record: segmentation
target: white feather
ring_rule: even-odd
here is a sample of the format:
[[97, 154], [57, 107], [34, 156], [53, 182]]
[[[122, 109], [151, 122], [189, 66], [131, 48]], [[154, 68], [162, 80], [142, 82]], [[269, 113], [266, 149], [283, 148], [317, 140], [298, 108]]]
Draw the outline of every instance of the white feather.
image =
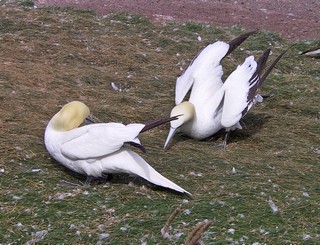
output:
[[255, 61], [253, 56], [249, 56], [242, 65], [238, 66], [236, 70], [232, 72], [225, 82], [223, 88], [225, 92], [222, 112], [221, 123], [223, 127], [228, 128], [236, 125], [240, 120], [242, 116], [243, 111], [248, 105], [247, 99], [250, 87], [249, 81], [255, 71], [257, 67], [257, 63]]
[[[211, 87], [214, 93], [217, 88], [221, 87], [222, 85], [221, 77], [223, 73], [220, 64], [221, 59], [225, 56], [228, 51], [229, 45], [224, 42], [219, 41], [205, 47], [195, 58], [186, 70], [181, 76], [177, 78], [175, 92], [175, 101], [176, 105], [181, 103], [187, 93], [190, 89], [192, 85], [197, 86], [203, 86], [207, 85]], [[202, 90], [205, 90], [204, 86]]]
[[[93, 124], [78, 128], [64, 133], [67, 135], [67, 141], [61, 144], [61, 151], [63, 155], [71, 159], [84, 159], [102, 157], [118, 150], [123, 146], [124, 142], [134, 141], [136, 142], [137, 137], [142, 129], [146, 125], [142, 124], [130, 124], [126, 126], [122, 124], [118, 123], [102, 123], [98, 124]], [[77, 136], [73, 138], [69, 137], [69, 134], [75, 136]]]

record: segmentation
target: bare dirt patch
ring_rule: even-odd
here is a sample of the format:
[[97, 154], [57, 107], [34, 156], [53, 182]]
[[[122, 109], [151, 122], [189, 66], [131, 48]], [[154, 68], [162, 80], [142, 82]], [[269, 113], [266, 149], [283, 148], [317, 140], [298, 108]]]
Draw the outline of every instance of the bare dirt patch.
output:
[[157, 22], [164, 23], [167, 21], [177, 21], [182, 22], [191, 21], [203, 23], [208, 23], [223, 27], [237, 25], [251, 29], [255, 28], [273, 31], [279, 33], [285, 37], [294, 40], [319, 39], [320, 35], [320, 1], [316, 0], [308, 0], [304, 1], [298, 0], [282, 0], [278, 1], [270, 0], [249, 0], [245, 1], [213, 0], [185, 0], [175, 1], [153, 0], [138, 0], [134, 1], [130, 0], [119, 1], [111, 0], [38, 0], [36, 5], [41, 6], [49, 5], [54, 6], [73, 7], [81, 9], [91, 9], [102, 15], [115, 12], [125, 12], [141, 14]]

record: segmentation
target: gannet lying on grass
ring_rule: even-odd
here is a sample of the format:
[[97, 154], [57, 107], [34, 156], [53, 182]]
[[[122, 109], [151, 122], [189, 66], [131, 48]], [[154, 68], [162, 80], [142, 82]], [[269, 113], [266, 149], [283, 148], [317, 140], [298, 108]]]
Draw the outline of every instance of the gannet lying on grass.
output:
[[[270, 72], [272, 68], [284, 53], [282, 53], [270, 67], [264, 76], [260, 79], [261, 72], [269, 55], [270, 50], [267, 50], [257, 64], [254, 60], [253, 56], [248, 57], [245, 62], [234, 71], [223, 84], [222, 80], [223, 70], [220, 61], [237, 47], [254, 32], [250, 32], [243, 35], [228, 43], [218, 41], [209, 45], [200, 52], [181, 76], [176, 79], [175, 100], [176, 105], [171, 112], [171, 116], [180, 116], [177, 120], [170, 122], [171, 126], [164, 148], [168, 146], [175, 133], [178, 129], [190, 137], [197, 139], [204, 139], [224, 128], [228, 131], [241, 128], [239, 121], [257, 101], [262, 101], [262, 97], [257, 94], [257, 90]], [[189, 101], [182, 102], [187, 93], [191, 89]], [[227, 133], [223, 145], [226, 147]]]
[[125, 173], [137, 175], [156, 185], [172, 189], [179, 192], [184, 193], [191, 194], [163, 176], [153, 168], [142, 158], [138, 154], [131, 150], [128, 145], [132, 145], [144, 150], [138, 138], [139, 134], [176, 118], [159, 120], [149, 124], [134, 124], [124, 125], [120, 123], [99, 123], [80, 126], [88, 117], [90, 121], [90, 110], [84, 103], [77, 101], [73, 101], [63, 106], [61, 110], [53, 116], [46, 127], [44, 139], [46, 148], [52, 157], [66, 167], [73, 171], [87, 176], [86, 184], [90, 183], [92, 177], [101, 177], [105, 174], [112, 173]]

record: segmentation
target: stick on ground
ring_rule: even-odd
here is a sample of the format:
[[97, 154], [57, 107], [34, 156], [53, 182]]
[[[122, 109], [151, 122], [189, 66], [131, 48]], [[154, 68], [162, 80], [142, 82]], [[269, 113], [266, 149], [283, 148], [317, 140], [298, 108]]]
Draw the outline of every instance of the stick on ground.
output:
[[186, 237], [185, 245], [195, 245], [203, 235], [205, 231], [207, 231], [212, 222], [206, 219], [204, 221], [200, 222], [197, 224], [196, 225], [187, 238]]
[[169, 236], [170, 236], [168, 231], [169, 231], [170, 226], [175, 218], [181, 211], [181, 209], [180, 208], [176, 208], [169, 217], [163, 228], [161, 229], [161, 233], [164, 239], [165, 238], [169, 238]]

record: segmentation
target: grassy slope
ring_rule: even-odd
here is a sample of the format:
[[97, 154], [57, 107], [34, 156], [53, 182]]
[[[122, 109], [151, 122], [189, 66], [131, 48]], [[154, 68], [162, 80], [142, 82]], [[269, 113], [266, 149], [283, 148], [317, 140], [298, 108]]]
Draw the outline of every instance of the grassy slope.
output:
[[[0, 179], [1, 184], [0, 211], [0, 243], [24, 243], [38, 238], [46, 243], [99, 243], [99, 234], [110, 234], [100, 242], [111, 244], [139, 244], [145, 241], [149, 244], [181, 244], [194, 225], [205, 218], [213, 222], [202, 240], [206, 243], [242, 242], [247, 243], [311, 243], [319, 239], [319, 162], [320, 134], [319, 115], [319, 97], [320, 61], [301, 57], [297, 54], [315, 42], [302, 42], [295, 46], [279, 63], [266, 82], [262, 92], [271, 96], [263, 103], [257, 106], [248, 114], [244, 121], [246, 128], [233, 134], [226, 152], [215, 146], [223, 140], [217, 137], [201, 142], [177, 134], [169, 151], [161, 150], [168, 130], [166, 126], [140, 136], [148, 151], [143, 157], [164, 175], [194, 194], [193, 198], [182, 206], [184, 212], [173, 222], [171, 234], [183, 234], [165, 241], [160, 234], [160, 230], [171, 212], [187, 198], [155, 187], [139, 179], [125, 176], [116, 176], [112, 181], [105, 184], [95, 185], [88, 189], [59, 185], [61, 180], [76, 182], [82, 178], [65, 170], [50, 158], [43, 145], [43, 133], [47, 122], [60, 106], [74, 99], [85, 101], [92, 110], [93, 114], [104, 121], [113, 121], [126, 123], [147, 121], [168, 115], [173, 104], [173, 98], [175, 79], [188, 64], [201, 47], [217, 39], [228, 41], [245, 31], [237, 27], [222, 29], [190, 23], [182, 25], [172, 23], [164, 27], [156, 26], [142, 17], [125, 14], [110, 15], [100, 19], [91, 12], [62, 9], [26, 9], [0, 2], [0, 110], [1, 114]], [[261, 32], [247, 41], [223, 62], [226, 75], [249, 54], [259, 55], [267, 48], [272, 47], [273, 57], [292, 44], [273, 33]], [[124, 92], [114, 91], [110, 85], [111, 81], [129, 91]], [[280, 210], [274, 214], [268, 202], [270, 198]]]

